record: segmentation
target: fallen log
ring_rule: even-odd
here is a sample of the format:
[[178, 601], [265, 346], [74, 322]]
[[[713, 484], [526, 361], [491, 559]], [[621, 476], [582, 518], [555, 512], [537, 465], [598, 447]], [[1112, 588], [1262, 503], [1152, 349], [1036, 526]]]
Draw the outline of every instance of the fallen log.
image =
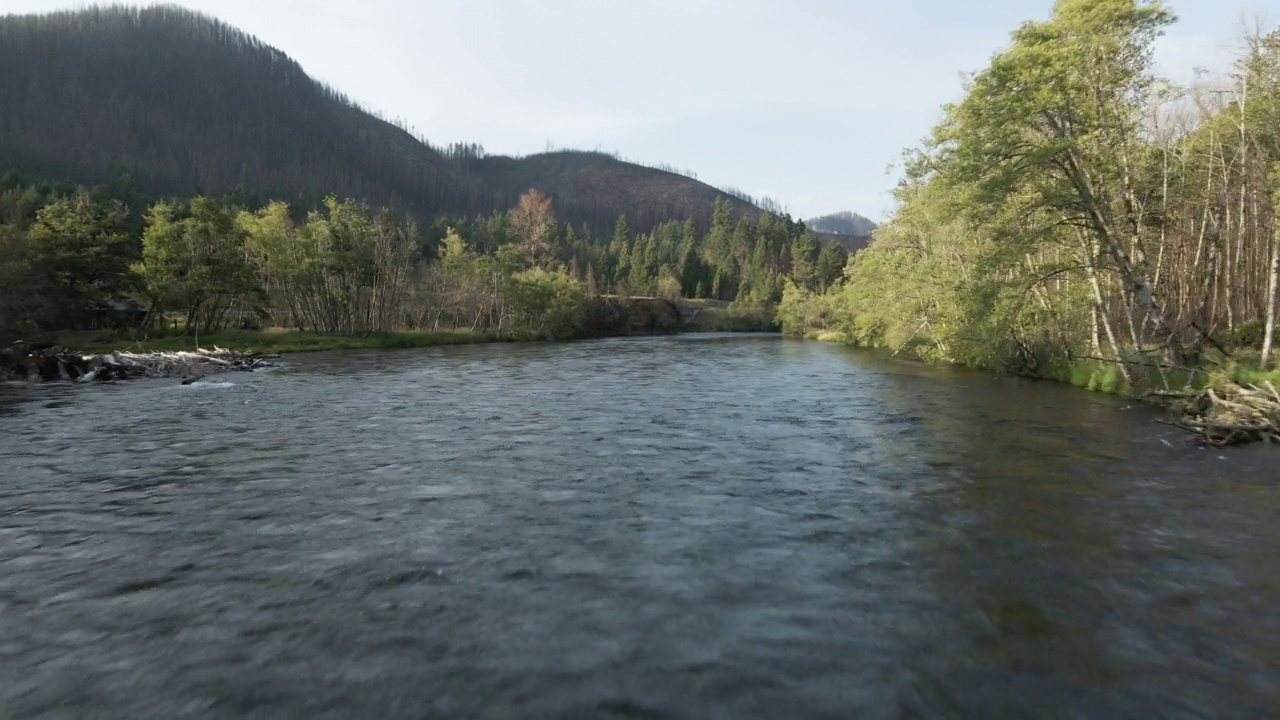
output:
[[1196, 435], [1201, 442], [1216, 447], [1222, 447], [1252, 442], [1280, 442], [1280, 394], [1270, 382], [1264, 382], [1264, 388], [1252, 385], [1246, 386], [1230, 383], [1192, 393], [1164, 393], [1151, 395], [1167, 402], [1169, 407], [1181, 416], [1178, 422], [1162, 420], [1158, 422], [1185, 430]]
[[220, 348], [172, 352], [115, 352], [98, 355], [89, 355], [52, 348], [45, 348], [34, 351], [28, 348], [15, 348], [16, 351], [0, 352], [0, 380], [35, 382], [71, 381], [79, 384], [140, 378], [186, 378], [231, 372], [248, 372], [274, 366], [267, 355], [254, 353], [240, 353]]

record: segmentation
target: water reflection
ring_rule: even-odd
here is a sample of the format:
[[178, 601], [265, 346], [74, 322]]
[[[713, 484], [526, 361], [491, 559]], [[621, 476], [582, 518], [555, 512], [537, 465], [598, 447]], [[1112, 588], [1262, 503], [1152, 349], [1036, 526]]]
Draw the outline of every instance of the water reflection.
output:
[[[1104, 396], [1082, 394], [1054, 385], [899, 365], [889, 369], [858, 355], [853, 361], [883, 376], [872, 391], [887, 406], [923, 419], [912, 451], [934, 468], [951, 468], [956, 479], [941, 492], [919, 494], [917, 512], [947, 530], [917, 535], [916, 555], [929, 565], [938, 607], [947, 607], [917, 640], [927, 703], [944, 701], [969, 716], [1055, 717], [1067, 706], [1108, 717], [1265, 717], [1275, 712], [1279, 696], [1275, 642], [1258, 640], [1257, 625], [1239, 622], [1247, 616], [1275, 628], [1276, 613], [1257, 615], [1256, 602], [1276, 595], [1276, 581], [1246, 569], [1274, 565], [1280, 558], [1277, 479], [1254, 450], [1224, 460], [1219, 454], [1194, 448], [1176, 434], [1154, 425], [1152, 411]], [[1235, 479], [1249, 471], [1271, 474], [1264, 491], [1240, 485]], [[1227, 527], [1251, 527], [1228, 543], [1236, 549], [1224, 554], [1219, 543]]]

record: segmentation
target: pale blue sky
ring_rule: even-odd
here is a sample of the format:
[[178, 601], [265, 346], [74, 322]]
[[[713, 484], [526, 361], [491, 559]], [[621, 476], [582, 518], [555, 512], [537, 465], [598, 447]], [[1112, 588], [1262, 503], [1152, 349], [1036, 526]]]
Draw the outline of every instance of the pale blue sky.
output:
[[[1048, 16], [1052, 0], [458, 0], [176, 0], [178, 4], [213, 14], [295, 57], [307, 71], [390, 118], [401, 118], [433, 143], [478, 142], [492, 153], [529, 154], [554, 146], [617, 151], [627, 158], [693, 170], [702, 181], [774, 197], [800, 218], [848, 209], [882, 220], [893, 207], [889, 192], [897, 176], [891, 165], [939, 119], [939, 105], [958, 97], [961, 73], [981, 68], [1021, 21]], [[1157, 60], [1174, 77], [1189, 78], [1192, 66], [1225, 69], [1245, 21], [1264, 12], [1275, 0], [1169, 0], [1181, 20], [1158, 46]], [[0, 0], [0, 12], [44, 11], [84, 5], [60, 0]]]

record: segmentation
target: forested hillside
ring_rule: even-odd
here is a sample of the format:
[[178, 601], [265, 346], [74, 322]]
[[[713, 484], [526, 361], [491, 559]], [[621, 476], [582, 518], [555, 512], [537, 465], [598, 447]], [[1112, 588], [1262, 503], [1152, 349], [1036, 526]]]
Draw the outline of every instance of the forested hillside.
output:
[[870, 236], [877, 227], [876, 223], [865, 217], [850, 211], [844, 211], [810, 219], [805, 222], [809, 228], [815, 232], [834, 235], [857, 236]]
[[783, 306], [787, 325], [795, 330], [826, 329], [858, 342], [888, 345], [928, 357], [1057, 377], [1099, 361], [1130, 381], [1204, 367], [1209, 352], [1230, 351], [1230, 363], [1262, 350], [1262, 365], [1271, 364], [1280, 246], [1280, 31], [1250, 34], [1233, 72], [1182, 88], [1155, 76], [1151, 61], [1152, 43], [1175, 18], [1162, 2], [1125, 0], [1058, 0], [1050, 20], [1025, 24], [1013, 34], [1011, 44], [967, 83], [967, 96], [947, 109], [928, 143], [916, 151], [898, 195], [900, 207], [868, 249], [857, 255], [841, 288], [823, 297], [792, 291]]
[[[116, 7], [0, 18], [0, 176], [11, 172], [30, 180], [86, 184], [116, 183], [126, 176], [137, 191], [152, 196], [230, 193], [239, 187], [250, 200], [283, 198], [300, 207], [316, 207], [330, 193], [413, 214], [424, 223], [440, 215], [471, 217], [509, 209], [520, 195], [534, 187], [555, 198], [562, 218], [607, 234], [621, 213], [627, 213], [635, 229], [647, 232], [663, 221], [693, 218], [702, 232], [710, 225], [713, 200], [724, 193], [689, 177], [620, 161], [600, 153], [559, 152], [522, 158], [486, 157], [473, 146], [456, 146], [444, 152], [353, 105], [339, 92], [314, 81], [287, 55], [213, 18], [169, 5], [144, 9]], [[747, 202], [731, 197], [735, 213], [754, 220], [761, 211]]]
[[633, 228], [646, 231], [667, 220], [693, 218], [700, 229], [710, 227], [714, 201], [724, 196], [737, 217], [757, 219], [762, 212], [746, 201], [691, 178], [667, 171], [634, 165], [599, 152], [560, 151], [516, 159], [500, 156], [482, 157], [464, 165], [472, 175], [481, 178], [505, 208], [530, 188], [536, 188], [554, 197], [561, 214], [594, 227], [613, 223], [619, 215], [626, 214]]
[[0, 19], [0, 337], [29, 337], [71, 329], [128, 329], [137, 336], [177, 324], [190, 333], [265, 325], [336, 334], [458, 328], [547, 337], [576, 336], [618, 321], [591, 317], [588, 308], [622, 308], [633, 295], [733, 302], [767, 324], [786, 283], [821, 293], [839, 279], [848, 256], [838, 244], [821, 245], [803, 224], [677, 173], [627, 163], [607, 154], [563, 151], [523, 158], [487, 157], [478, 145], [454, 145], [442, 151], [367, 113], [308, 77], [288, 56], [215, 20], [171, 6], [146, 9], [113, 8]]
[[216, 20], [183, 9], [163, 6], [149, 9], [99, 8], [32, 16], [0, 17], [0, 166], [29, 176], [87, 183], [111, 182], [125, 175], [151, 194], [226, 193], [240, 185], [265, 197], [281, 196], [314, 202], [333, 192], [430, 215], [445, 210], [472, 211], [489, 210], [477, 183], [464, 181], [438, 153], [396, 127], [356, 109], [342, 95], [311, 80], [296, 63], [279, 51]]

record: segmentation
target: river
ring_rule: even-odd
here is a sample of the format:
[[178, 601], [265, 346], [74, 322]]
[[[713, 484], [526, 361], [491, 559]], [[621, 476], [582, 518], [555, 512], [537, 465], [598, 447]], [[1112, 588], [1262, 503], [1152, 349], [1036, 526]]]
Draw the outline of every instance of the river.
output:
[[1280, 707], [1280, 449], [1203, 450], [1163, 425], [1149, 408], [1072, 388], [914, 364], [837, 346], [757, 336], [675, 337], [288, 356], [281, 368], [190, 385], [155, 380], [100, 387], [0, 387], [0, 718], [981, 718], [1276, 718]]

